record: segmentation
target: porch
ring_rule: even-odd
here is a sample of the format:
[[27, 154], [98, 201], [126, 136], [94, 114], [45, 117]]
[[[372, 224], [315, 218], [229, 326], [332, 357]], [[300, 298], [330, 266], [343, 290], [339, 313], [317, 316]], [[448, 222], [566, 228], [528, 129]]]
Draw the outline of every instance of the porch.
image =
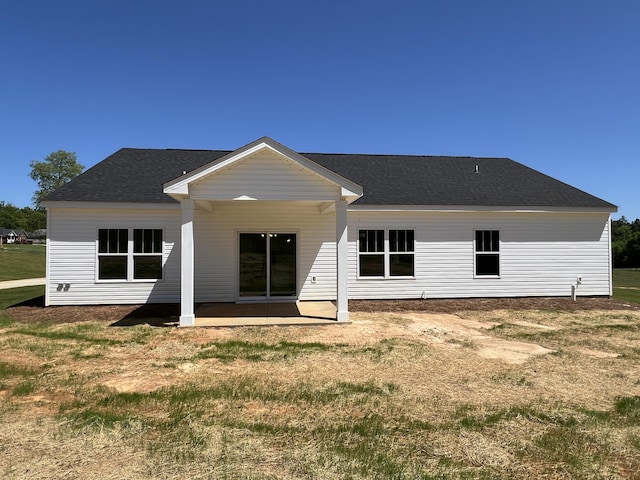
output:
[[289, 303], [206, 303], [198, 306], [195, 313], [195, 322], [192, 326], [228, 327], [251, 326], [319, 325], [333, 325], [347, 323], [336, 321], [336, 306], [330, 301], [298, 301]]
[[[180, 258], [181, 326], [202, 325], [206, 318], [237, 318], [239, 314], [231, 312], [223, 317], [212, 317], [202, 312], [193, 312], [194, 299], [208, 291], [208, 300], [225, 301], [248, 299], [259, 301], [276, 297], [319, 299], [336, 298], [336, 308], [328, 321], [349, 321], [348, 299], [347, 205], [363, 195], [362, 187], [272, 140], [265, 137], [163, 185], [163, 192], [180, 202], [181, 218]], [[268, 315], [266, 310], [241, 316], [246, 326], [248, 318], [260, 318], [274, 325], [274, 318], [281, 318], [281, 322], [301, 323], [306, 314], [293, 311]], [[295, 209], [297, 218], [291, 215]]]

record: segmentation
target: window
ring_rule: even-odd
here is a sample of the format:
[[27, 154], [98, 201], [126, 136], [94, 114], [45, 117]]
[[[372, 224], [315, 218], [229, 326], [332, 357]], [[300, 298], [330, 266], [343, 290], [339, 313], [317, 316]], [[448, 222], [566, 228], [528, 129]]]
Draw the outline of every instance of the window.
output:
[[359, 272], [360, 276], [384, 276], [384, 230], [359, 230], [359, 243], [360, 261]]
[[129, 229], [98, 229], [98, 280], [156, 280], [162, 278], [162, 257], [163, 235], [162, 229], [133, 229], [131, 237]]
[[108, 280], [122, 279], [127, 280], [128, 229], [100, 229], [98, 237], [98, 278]]
[[385, 230], [359, 230], [359, 277], [414, 277], [414, 230], [389, 230], [385, 242]]
[[500, 276], [500, 263], [499, 254], [500, 246], [498, 230], [477, 230], [475, 233], [475, 276]]
[[162, 229], [134, 229], [134, 247], [133, 252], [134, 272], [133, 279], [158, 279], [162, 278]]
[[414, 276], [414, 230], [389, 230], [389, 247], [390, 255], [389, 264], [390, 270], [389, 272], [390, 276]]

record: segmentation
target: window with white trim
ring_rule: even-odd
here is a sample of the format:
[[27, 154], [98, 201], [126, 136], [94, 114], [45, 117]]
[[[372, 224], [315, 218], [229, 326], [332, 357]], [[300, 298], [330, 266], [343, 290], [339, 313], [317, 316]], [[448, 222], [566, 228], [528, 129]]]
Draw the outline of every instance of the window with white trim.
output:
[[389, 276], [414, 276], [414, 230], [389, 230]]
[[133, 229], [133, 279], [162, 279], [162, 229]]
[[98, 234], [98, 279], [105, 280], [127, 280], [128, 246], [128, 229], [99, 229]]
[[500, 276], [500, 251], [499, 230], [475, 230], [475, 276]]
[[415, 269], [414, 236], [414, 230], [396, 229], [386, 231], [381, 229], [359, 230], [358, 253], [359, 262], [358, 273], [360, 277], [413, 277]]
[[384, 266], [385, 261], [384, 246], [384, 230], [359, 230], [359, 276], [384, 276], [385, 269]]
[[162, 267], [163, 229], [131, 229], [132, 236], [129, 229], [98, 229], [97, 263], [98, 267], [97, 280], [116, 280], [129, 281], [133, 280], [148, 281], [162, 279]]

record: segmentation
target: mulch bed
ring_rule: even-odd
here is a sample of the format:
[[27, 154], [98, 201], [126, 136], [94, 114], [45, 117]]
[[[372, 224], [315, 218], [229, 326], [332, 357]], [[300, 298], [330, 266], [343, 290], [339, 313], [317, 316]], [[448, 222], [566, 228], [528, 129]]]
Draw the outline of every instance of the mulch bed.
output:
[[[580, 297], [574, 302], [570, 298], [546, 297], [533, 297], [529, 298], [457, 299], [393, 300], [349, 300], [349, 308], [351, 312], [391, 312], [454, 313], [464, 311], [516, 310], [539, 310], [571, 312], [585, 310], [640, 310], [640, 304], [626, 302], [606, 297]], [[25, 323], [71, 323], [95, 321], [112, 321], [112, 326], [128, 326], [140, 324], [146, 324], [154, 326], [173, 326], [177, 324], [179, 313], [179, 304], [118, 305], [82, 306], [64, 306], [44, 307], [42, 298], [11, 307], [6, 310], [9, 316], [17, 321]]]
[[640, 310], [640, 304], [626, 302], [606, 297], [578, 297], [575, 302], [571, 298], [557, 297], [527, 297], [523, 298], [476, 298], [452, 299], [386, 300], [382, 301], [374, 300], [349, 300], [349, 310], [353, 312], [399, 312], [450, 313], [465, 311], [518, 310], [574, 311], [591, 310]]

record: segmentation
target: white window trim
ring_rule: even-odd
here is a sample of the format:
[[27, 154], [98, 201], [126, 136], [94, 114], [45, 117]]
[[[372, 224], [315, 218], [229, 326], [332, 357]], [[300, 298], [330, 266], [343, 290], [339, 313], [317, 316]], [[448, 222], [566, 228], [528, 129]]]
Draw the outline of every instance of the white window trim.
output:
[[[472, 243], [473, 259], [473, 279], [500, 279], [502, 270], [502, 233], [500, 228], [490, 227], [485, 228], [475, 228], [473, 231]], [[490, 252], [480, 252], [476, 251], [476, 233], [479, 231], [497, 231], [499, 236], [498, 245], [498, 251], [496, 252], [488, 251]], [[477, 275], [477, 255], [482, 255], [485, 254], [498, 255], [498, 275]]]
[[[156, 283], [164, 281], [165, 265], [166, 261], [165, 252], [165, 228], [141, 227], [103, 226], [96, 228], [95, 237], [95, 283], [107, 283], [111, 284], [118, 283]], [[99, 253], [99, 231], [105, 229], [110, 230], [115, 229], [128, 231], [127, 246], [127, 253]], [[99, 279], [99, 256], [127, 256], [127, 279]], [[143, 229], [162, 230], [162, 244], [160, 253], [134, 253], [134, 230], [145, 230]], [[138, 256], [161, 256], [161, 278], [157, 279], [134, 279], [134, 257]]]
[[[395, 227], [391, 228], [369, 227], [359, 227], [357, 231], [356, 248], [357, 252], [356, 271], [356, 276], [357, 280], [399, 280], [416, 279], [416, 246], [417, 242], [415, 236], [416, 229], [413, 227]], [[390, 230], [409, 230], [414, 231], [413, 252], [390, 252], [390, 245], [389, 234]], [[360, 231], [365, 230], [383, 230], [383, 245], [384, 251], [380, 252], [360, 252]], [[393, 254], [409, 254], [413, 255], [413, 265], [414, 275], [394, 276], [390, 275], [390, 256]], [[383, 255], [384, 276], [364, 276], [360, 275], [360, 255]]]

